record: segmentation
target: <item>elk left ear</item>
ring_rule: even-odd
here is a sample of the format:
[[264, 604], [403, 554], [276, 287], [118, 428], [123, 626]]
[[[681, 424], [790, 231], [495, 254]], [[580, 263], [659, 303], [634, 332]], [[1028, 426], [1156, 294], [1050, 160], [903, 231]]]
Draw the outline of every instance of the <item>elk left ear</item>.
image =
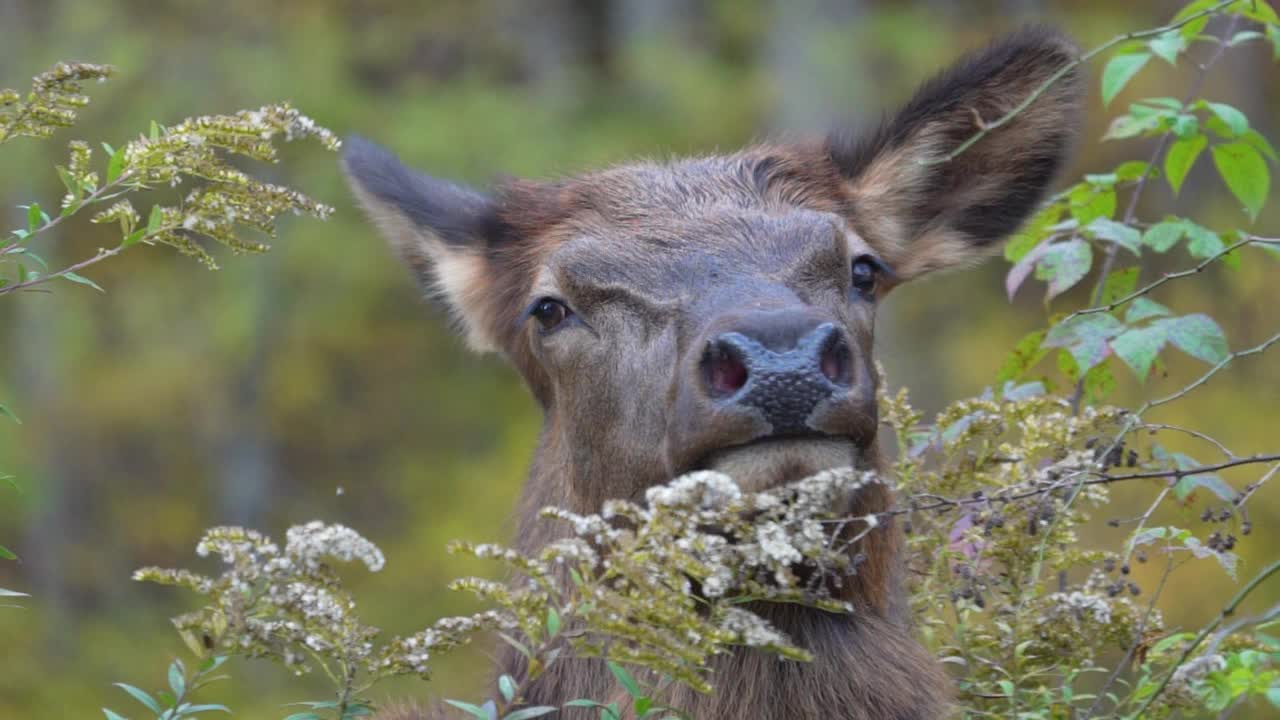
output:
[[[906, 280], [934, 270], [973, 263], [989, 253], [1036, 209], [1072, 145], [1080, 100], [1079, 68], [1066, 69], [1077, 58], [1078, 48], [1064, 35], [1042, 28], [1027, 28], [966, 57], [924, 85], [896, 115], [868, 137], [852, 140], [836, 134], [828, 139], [828, 152], [845, 181], [851, 209], [850, 222], [890, 265], [897, 276]], [[955, 156], [947, 157], [988, 124], [995, 122], [1039, 90], [1052, 76], [1066, 72], [1018, 114]]]

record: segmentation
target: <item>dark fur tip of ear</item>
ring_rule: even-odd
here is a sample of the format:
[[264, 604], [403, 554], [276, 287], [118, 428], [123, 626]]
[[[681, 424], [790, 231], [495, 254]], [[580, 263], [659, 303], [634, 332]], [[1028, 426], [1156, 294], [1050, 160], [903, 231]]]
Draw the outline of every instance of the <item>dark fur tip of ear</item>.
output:
[[408, 168], [390, 151], [375, 143], [360, 136], [352, 135], [345, 139], [341, 163], [350, 181], [356, 189], [381, 206], [368, 209], [374, 213], [390, 211], [400, 213], [416, 226], [437, 236], [447, 244], [464, 244], [473, 243], [488, 221], [493, 205], [491, 199], [483, 193], [464, 186], [424, 175]]
[[[973, 113], [977, 111], [984, 122], [993, 121], [1036, 91], [1053, 75], [1079, 58], [1079, 48], [1067, 35], [1049, 26], [1030, 25], [995, 40], [984, 48], [971, 52], [925, 83], [905, 106], [871, 133], [834, 132], [828, 138], [828, 149], [831, 159], [846, 177], [858, 176], [880, 153], [903, 144], [928, 123], [941, 123], [945, 134], [957, 144], [979, 130]], [[1081, 101], [1083, 74], [1077, 64], [1055, 81], [1024, 113], [1053, 113], [1065, 127], [1073, 124]], [[1068, 141], [1074, 136], [1074, 127], [1066, 127], [1059, 140]], [[1064, 155], [1068, 147], [1056, 148]]]

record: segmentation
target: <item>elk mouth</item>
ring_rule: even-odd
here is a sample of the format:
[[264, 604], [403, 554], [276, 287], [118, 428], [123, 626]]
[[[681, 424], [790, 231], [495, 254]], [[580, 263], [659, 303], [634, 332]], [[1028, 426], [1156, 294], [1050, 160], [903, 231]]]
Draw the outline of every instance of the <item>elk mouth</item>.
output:
[[765, 438], [715, 451], [696, 465], [696, 469], [714, 470], [730, 476], [744, 492], [761, 492], [805, 478], [825, 470], [848, 467], [860, 467], [863, 453], [851, 438], [826, 435]]

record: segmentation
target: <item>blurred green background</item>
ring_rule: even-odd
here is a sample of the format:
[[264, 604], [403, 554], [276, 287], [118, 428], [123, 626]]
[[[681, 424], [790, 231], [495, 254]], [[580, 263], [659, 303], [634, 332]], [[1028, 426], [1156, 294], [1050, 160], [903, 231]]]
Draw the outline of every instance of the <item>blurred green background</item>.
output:
[[[212, 273], [164, 248], [139, 249], [88, 272], [108, 293], [68, 284], [55, 293], [12, 296], [0, 303], [0, 397], [24, 422], [0, 424], [0, 468], [19, 476], [24, 493], [0, 493], [0, 538], [22, 561], [0, 563], [0, 586], [30, 592], [21, 609], [0, 609], [0, 718], [97, 717], [101, 705], [132, 711], [113, 680], [156, 688], [168, 659], [184, 652], [165, 618], [191, 607], [191, 596], [129, 581], [139, 565], [194, 566], [193, 545], [205, 526], [236, 522], [273, 532], [315, 518], [350, 524], [384, 547], [388, 569], [351, 579], [368, 620], [398, 633], [472, 606], [445, 582], [486, 568], [442, 552], [448, 539], [502, 540], [540, 419], [527, 393], [499, 359], [470, 357], [354, 208], [331, 153], [303, 144], [258, 174], [294, 185], [339, 209], [328, 223], [288, 218], [271, 253], [261, 257], [217, 256], [224, 269]], [[1181, 3], [1159, 1], [997, 2], [562, 0], [534, 4], [507, 0], [0, 0], [0, 87], [25, 88], [33, 75], [60, 59], [113, 63], [119, 76], [98, 87], [80, 125], [48, 142], [18, 140], [0, 150], [0, 226], [19, 227], [24, 202], [55, 204], [62, 191], [53, 169], [73, 137], [119, 144], [149, 125], [287, 99], [338, 133], [359, 132], [396, 149], [409, 162], [436, 174], [481, 183], [503, 174], [547, 177], [634, 157], [715, 152], [761, 137], [822, 129], [837, 119], [868, 124], [960, 52], [1027, 21], [1057, 23], [1090, 47], [1120, 32], [1163, 24]], [[1012, 304], [1003, 294], [1003, 261], [899, 290], [882, 311], [879, 354], [894, 385], [908, 385], [926, 410], [983, 389], [1018, 336], [1044, 324], [1039, 287], [1026, 287]], [[1240, 454], [1280, 448], [1280, 364], [1274, 354], [1251, 359], [1154, 418], [1209, 430]], [[1277, 331], [1277, 264], [1257, 254], [1240, 271], [1215, 270], [1156, 296], [1179, 312], [1208, 311], [1225, 324], [1233, 349], [1254, 344]], [[1280, 139], [1280, 86], [1266, 46], [1231, 51], [1210, 76], [1205, 95], [1240, 107], [1273, 143]], [[280, 717], [282, 703], [323, 695], [318, 679], [294, 681], [267, 665], [238, 663], [232, 684], [211, 693], [247, 717]], [[1174, 209], [1222, 230], [1248, 222], [1215, 178], [1205, 156], [1175, 203], [1164, 183], [1152, 184], [1139, 215], [1154, 219]], [[1175, 574], [1162, 604], [1171, 623], [1198, 624], [1237, 587], [1207, 560]], [[439, 692], [472, 699], [484, 691], [486, 652], [481, 646], [439, 662], [436, 682], [389, 684], [379, 695]], [[1095, 65], [1086, 126], [1072, 172], [1099, 171], [1151, 152], [1143, 141], [1099, 144], [1108, 119], [1097, 98]], [[1240, 546], [1246, 576], [1275, 551], [1280, 494], [1272, 485], [1253, 501], [1254, 534]], [[46, 259], [69, 262], [113, 241], [110, 231], [80, 222], [41, 242]], [[1188, 72], [1153, 61], [1121, 99], [1185, 93]], [[1121, 376], [1120, 400], [1170, 392], [1205, 368], [1175, 357], [1167, 375], [1141, 386]], [[1123, 487], [1104, 517], [1129, 515], [1154, 488]], [[1253, 230], [1275, 236], [1280, 214], [1274, 201]], [[1115, 545], [1122, 534], [1100, 523], [1084, 542]], [[1174, 443], [1205, 461], [1214, 458], [1204, 445]], [[1059, 311], [1085, 302], [1079, 291], [1055, 302]], [[1238, 486], [1260, 474], [1251, 470], [1227, 476]], [[1136, 570], [1149, 587], [1155, 567]], [[1257, 604], [1280, 598], [1272, 586]]]

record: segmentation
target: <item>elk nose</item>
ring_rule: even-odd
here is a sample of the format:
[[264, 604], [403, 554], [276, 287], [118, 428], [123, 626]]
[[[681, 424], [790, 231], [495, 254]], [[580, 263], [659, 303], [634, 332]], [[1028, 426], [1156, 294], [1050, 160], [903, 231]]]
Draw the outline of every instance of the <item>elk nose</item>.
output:
[[825, 400], [848, 393], [852, 382], [852, 354], [842, 332], [832, 323], [822, 323], [804, 332], [789, 331], [787, 341], [779, 342], [778, 333], [725, 332], [708, 342], [702, 361], [703, 378], [707, 395], [724, 406], [734, 406], [758, 411], [771, 426], [771, 434], [808, 434], [817, 430], [809, 421], [814, 411]]

